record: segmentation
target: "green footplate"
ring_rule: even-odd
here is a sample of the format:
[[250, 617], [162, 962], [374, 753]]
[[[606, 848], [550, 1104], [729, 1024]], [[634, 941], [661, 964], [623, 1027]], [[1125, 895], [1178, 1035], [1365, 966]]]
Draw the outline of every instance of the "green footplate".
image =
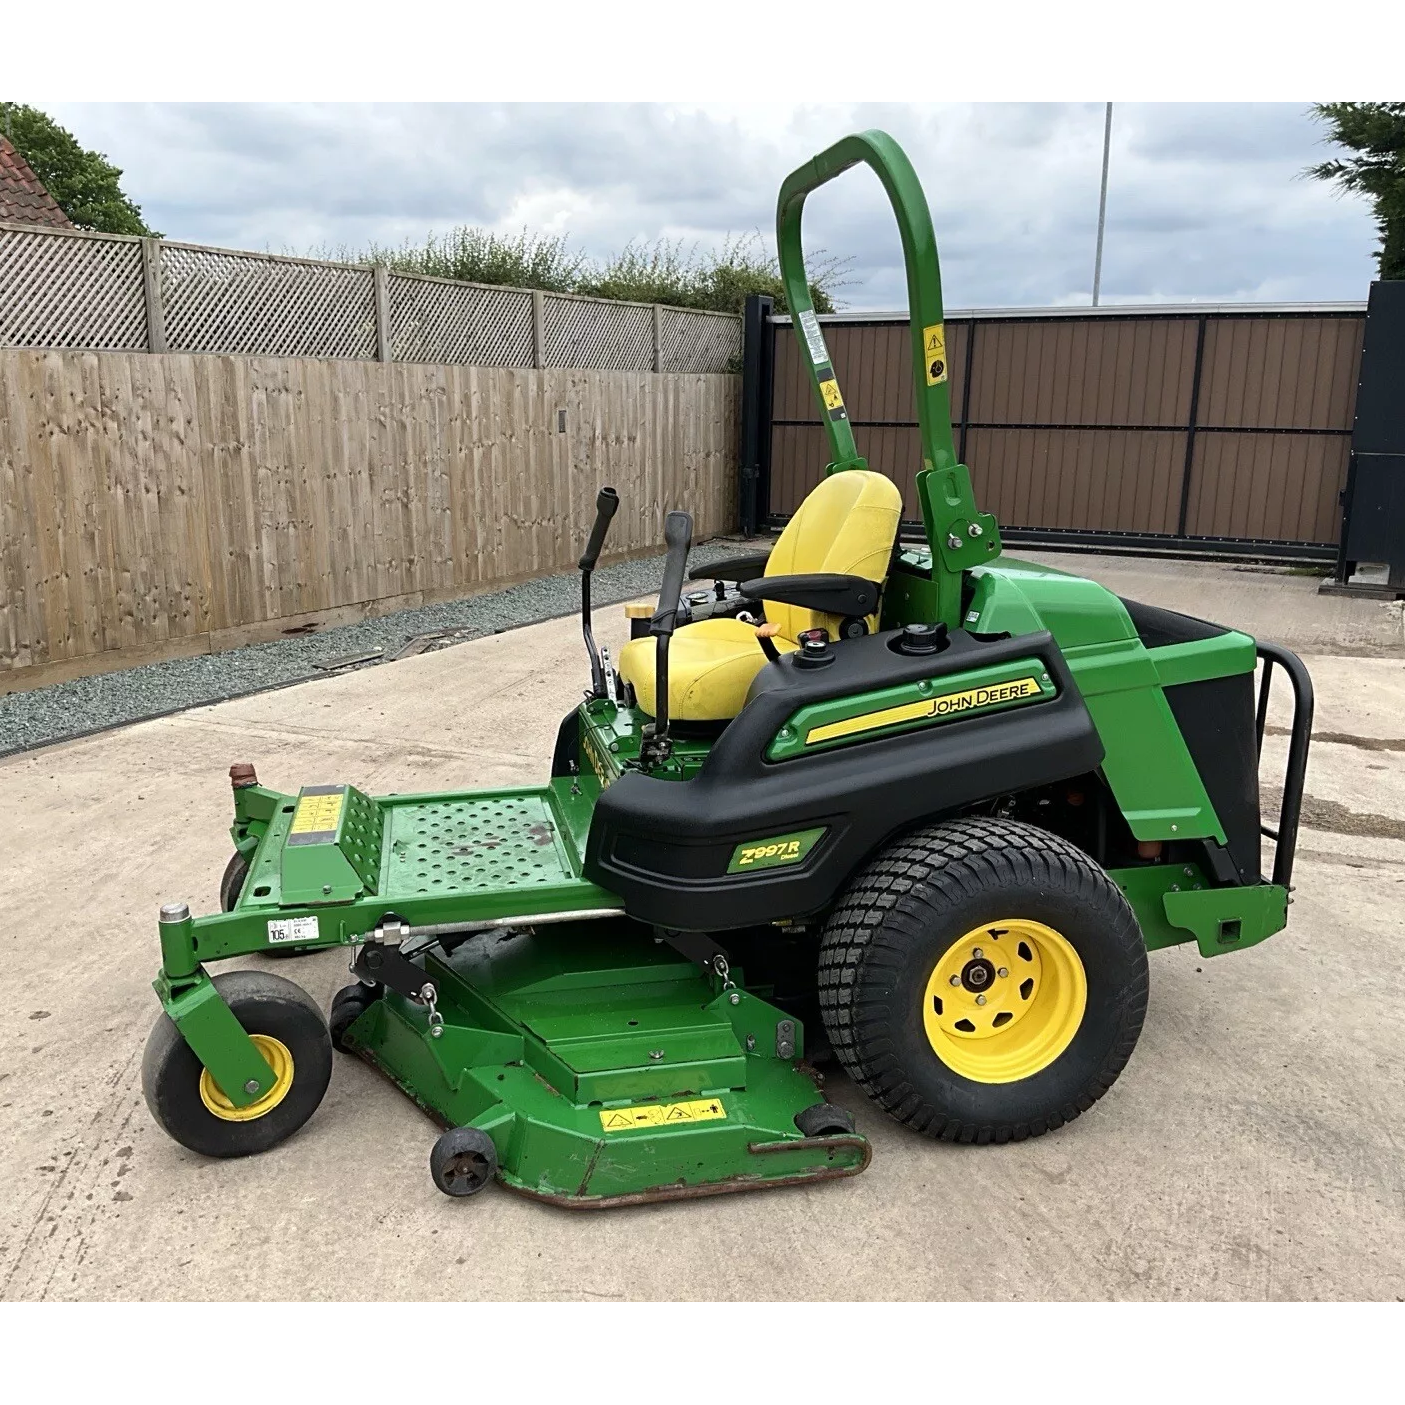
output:
[[439, 991], [440, 1034], [434, 1034], [427, 1009], [388, 991], [348, 1028], [343, 1043], [380, 1069], [443, 1126], [475, 1126], [493, 1137], [502, 1185], [566, 1207], [587, 1208], [721, 1193], [857, 1174], [869, 1163], [870, 1145], [856, 1133], [806, 1138], [795, 1117], [822, 1100], [815, 1073], [803, 1062], [803, 1030], [784, 1012], [745, 990], [722, 987], [693, 964], [629, 924], [595, 922], [477, 935], [449, 956], [426, 957], [425, 967]]

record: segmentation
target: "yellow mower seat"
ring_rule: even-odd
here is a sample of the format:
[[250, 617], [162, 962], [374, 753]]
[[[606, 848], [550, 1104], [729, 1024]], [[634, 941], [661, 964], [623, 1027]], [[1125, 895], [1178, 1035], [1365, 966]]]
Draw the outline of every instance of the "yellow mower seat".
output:
[[[885, 579], [901, 516], [902, 498], [896, 486], [881, 473], [854, 469], [831, 474], [810, 492], [780, 536], [767, 562], [766, 576], [830, 573], [859, 576], [882, 583]], [[669, 716], [678, 721], [727, 721], [741, 710], [753, 679], [766, 662], [754, 627], [734, 618], [705, 619], [679, 628], [672, 637], [669, 653]], [[651, 716], [656, 714], [655, 640], [648, 636], [627, 643], [619, 655], [619, 675], [633, 686], [638, 706]], [[780, 630], [772, 642], [781, 653], [796, 650], [799, 633], [820, 626], [837, 638], [839, 617], [773, 601], [766, 603], [766, 618]], [[869, 618], [869, 629], [877, 628], [877, 616]]]

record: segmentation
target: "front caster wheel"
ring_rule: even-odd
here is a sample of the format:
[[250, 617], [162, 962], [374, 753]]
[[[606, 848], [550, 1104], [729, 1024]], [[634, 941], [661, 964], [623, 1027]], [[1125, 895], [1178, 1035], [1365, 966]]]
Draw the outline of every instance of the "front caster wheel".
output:
[[436, 1186], [448, 1196], [463, 1197], [477, 1193], [492, 1180], [498, 1169], [496, 1149], [490, 1137], [478, 1128], [458, 1127], [444, 1132], [435, 1143], [430, 1160], [431, 1175]]
[[345, 1031], [383, 994], [383, 987], [367, 987], [359, 981], [342, 989], [333, 997], [328, 1018], [328, 1023], [333, 1047], [342, 1052], [350, 1052], [344, 1042]]
[[147, 1104], [155, 1120], [175, 1141], [204, 1156], [227, 1158], [268, 1151], [298, 1130], [318, 1107], [331, 1078], [332, 1052], [328, 1028], [316, 1004], [298, 985], [280, 977], [257, 971], [237, 971], [215, 976], [214, 986], [271, 1066], [277, 1078], [272, 1088], [250, 1107], [236, 1108], [201, 1063], [168, 1015], [162, 1014], [148, 1039], [142, 1065], [142, 1087]]

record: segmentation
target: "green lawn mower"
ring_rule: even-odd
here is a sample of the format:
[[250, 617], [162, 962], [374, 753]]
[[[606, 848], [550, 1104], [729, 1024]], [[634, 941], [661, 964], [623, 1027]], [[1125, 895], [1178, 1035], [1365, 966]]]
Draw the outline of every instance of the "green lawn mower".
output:
[[[947, 1141], [999, 1144], [1052, 1130], [1090, 1108], [1124, 1068], [1144, 1022], [1148, 950], [1193, 940], [1206, 957], [1247, 948], [1284, 927], [1312, 712], [1311, 681], [1295, 656], [1241, 633], [1117, 597], [1092, 581], [1008, 558], [953, 449], [938, 259], [928, 209], [911, 164], [890, 137], [872, 131], [839, 142], [785, 180], [777, 208], [781, 267], [799, 342], [825, 416], [834, 461], [768, 553], [709, 566], [685, 595], [691, 519], [670, 511], [661, 597], [613, 662], [591, 636], [590, 580], [618, 499], [605, 487], [580, 566], [590, 689], [561, 724], [546, 785], [495, 790], [371, 797], [350, 784], [312, 784], [291, 795], [262, 786], [247, 763], [232, 767], [235, 848], [215, 915], [193, 918], [183, 903], [161, 909], [160, 1017], [147, 1046], [142, 1075], [150, 1111], [174, 1139], [205, 1156], [237, 1156], [273, 1148], [311, 1117], [329, 1082], [334, 1048], [371, 1062], [444, 1127], [429, 1160], [435, 1185], [458, 1197], [490, 1182], [563, 1206], [596, 1208], [851, 1176], [867, 1166], [871, 1148], [847, 1111], [824, 1100], [814, 1061], [830, 1053], [876, 1105], [913, 1130]], [[872, 167], [890, 197], [904, 243], [924, 465], [915, 479], [926, 545], [900, 541], [901, 493], [861, 459], [807, 287], [799, 232], [806, 194], [859, 162]], [[1294, 709], [1271, 879], [1262, 875], [1258, 762], [1273, 666], [1288, 674]], [[206, 972], [226, 958], [348, 946], [354, 978], [324, 1014], [296, 984], [265, 971]]]

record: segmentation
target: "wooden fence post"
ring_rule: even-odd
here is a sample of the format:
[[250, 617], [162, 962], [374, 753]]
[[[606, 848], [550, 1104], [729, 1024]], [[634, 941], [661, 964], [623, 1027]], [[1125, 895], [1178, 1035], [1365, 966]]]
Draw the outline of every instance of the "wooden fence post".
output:
[[377, 359], [382, 362], [392, 361], [391, 312], [387, 268], [377, 263], [372, 269], [377, 353]]
[[662, 305], [654, 304], [653, 309], [653, 369], [655, 373], [662, 372], [663, 366]]
[[532, 294], [533, 366], [538, 369], [544, 368], [546, 364], [546, 355], [544, 313], [544, 293], [536, 289]]
[[164, 319], [164, 310], [161, 293], [161, 240], [146, 236], [142, 241], [142, 261], [143, 283], [147, 330], [147, 350], [151, 353], [165, 353], [168, 349]]

